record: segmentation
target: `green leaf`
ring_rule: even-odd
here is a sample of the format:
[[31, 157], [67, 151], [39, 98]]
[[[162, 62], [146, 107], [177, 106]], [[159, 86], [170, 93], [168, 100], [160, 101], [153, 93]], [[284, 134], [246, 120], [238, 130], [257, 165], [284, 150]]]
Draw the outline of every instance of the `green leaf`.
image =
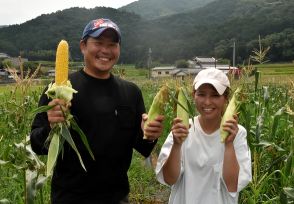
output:
[[280, 197], [279, 202], [280, 200], [280, 204], [288, 204], [287, 197], [287, 196], [282, 190], [280, 193], [279, 199]]
[[8, 161], [6, 161], [0, 160], [0, 165], [4, 165], [8, 163], [10, 162]]
[[34, 163], [34, 167], [37, 167], [35, 168], [40, 169], [44, 167], [44, 164], [39, 158], [33, 150], [32, 150], [30, 145], [27, 145], [26, 148], [26, 150], [28, 162], [30, 161]]
[[290, 177], [291, 176], [292, 168], [294, 168], [292, 165], [293, 161], [293, 154], [291, 151], [287, 158], [285, 168], [285, 175], [286, 177]]
[[28, 169], [26, 171], [26, 203], [29, 204], [34, 204], [34, 202], [36, 195], [36, 189], [35, 185], [37, 178], [37, 174], [39, 174], [35, 171], [32, 171]]
[[61, 134], [64, 138], [70, 145], [73, 148], [77, 155], [80, 161], [81, 165], [84, 169], [86, 172], [86, 169], [83, 162], [80, 154], [72, 138], [69, 130], [65, 123], [63, 123], [61, 129]]
[[[171, 95], [171, 97], [175, 103], [182, 107], [188, 114], [189, 112], [189, 117], [193, 117], [192, 113], [190, 112], [192, 111], [186, 110], [188, 109], [184, 107], [183, 104], [180, 103], [177, 98], [173, 95]], [[189, 108], [189, 104], [188, 102], [188, 106]], [[186, 98], [186, 95], [185, 96]]]
[[271, 140], [274, 140], [274, 138], [276, 134], [278, 127], [278, 126], [280, 119], [281, 115], [284, 113], [285, 109], [283, 106], [282, 108], [277, 111], [274, 116], [274, 119], [273, 123], [272, 128]]
[[94, 155], [91, 150], [90, 146], [87, 140], [87, 138], [83, 131], [81, 130], [76, 122], [73, 117], [72, 117], [70, 121], [71, 123], [71, 125], [73, 129], [74, 130], [79, 134], [81, 139], [83, 143], [87, 149], [93, 160], [95, 160]]
[[289, 198], [294, 199], [294, 188], [286, 187], [282, 189], [284, 190], [284, 191]]
[[247, 201], [246, 203], [249, 204], [255, 204], [255, 201], [253, 199], [254, 196], [251, 195], [250, 192], [249, 192], [246, 190], [245, 190], [242, 192], [246, 195]]
[[56, 105], [52, 106], [46, 105], [45, 106], [41, 106], [33, 110], [31, 113], [33, 115], [44, 112], [46, 112], [54, 107]]
[[278, 151], [281, 152], [285, 152], [286, 150], [279, 146], [274, 143], [273, 143], [263, 140], [264, 141], [260, 141], [257, 145], [258, 146], [262, 146], [264, 148], [272, 147]]
[[48, 152], [47, 163], [47, 168], [46, 175], [48, 176], [52, 175], [52, 172], [55, 166], [58, 156], [60, 149], [60, 140], [59, 136], [57, 132], [54, 132], [53, 135], [52, 139], [51, 139]]
[[38, 190], [42, 189], [42, 188], [46, 182], [47, 180], [49, 178], [41, 175], [39, 175], [35, 186], [36, 186], [37, 191]]
[[1, 199], [0, 202], [0, 204], [10, 204], [11, 202], [10, 203], [8, 199]]

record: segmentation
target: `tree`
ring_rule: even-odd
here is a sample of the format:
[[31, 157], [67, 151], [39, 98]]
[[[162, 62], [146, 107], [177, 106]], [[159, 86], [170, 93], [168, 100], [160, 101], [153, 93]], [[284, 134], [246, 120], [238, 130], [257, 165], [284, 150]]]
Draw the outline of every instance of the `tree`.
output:
[[186, 60], [182, 59], [180, 60], [178, 60], [174, 63], [176, 64], [176, 68], [188, 68], [189, 66], [189, 64]]

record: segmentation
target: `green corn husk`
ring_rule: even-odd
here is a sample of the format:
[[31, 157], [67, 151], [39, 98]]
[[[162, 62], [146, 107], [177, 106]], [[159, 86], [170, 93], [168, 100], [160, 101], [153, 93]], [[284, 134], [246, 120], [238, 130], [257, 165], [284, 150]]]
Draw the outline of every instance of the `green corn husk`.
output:
[[[163, 115], [164, 113], [164, 109], [166, 104], [167, 104], [169, 97], [168, 87], [165, 85], [163, 85], [160, 89], [155, 96], [148, 112], [148, 118], [144, 125], [144, 128], [146, 128], [149, 122], [154, 120], [158, 115]], [[148, 138], [144, 135], [143, 139], [147, 139]]]
[[47, 166], [46, 174], [47, 176], [52, 175], [52, 172], [55, 166], [58, 155], [61, 149], [60, 146], [60, 137], [57, 133], [53, 133], [53, 134], [49, 147], [48, 152], [47, 163], [46, 167]]
[[181, 119], [182, 119], [182, 123], [188, 128], [189, 128], [189, 114], [188, 110], [189, 110], [187, 98], [184, 91], [183, 87], [180, 87], [178, 95], [177, 112], [177, 117]]
[[230, 101], [222, 118], [221, 122], [220, 131], [221, 141], [223, 144], [226, 138], [227, 138], [229, 134], [228, 132], [223, 130], [223, 124], [228, 120], [233, 118], [233, 114], [234, 116], [238, 111], [238, 107], [239, 107], [238, 103], [237, 98], [238, 93], [241, 91], [241, 88], [237, 88], [235, 92], [234, 92], [232, 97]]

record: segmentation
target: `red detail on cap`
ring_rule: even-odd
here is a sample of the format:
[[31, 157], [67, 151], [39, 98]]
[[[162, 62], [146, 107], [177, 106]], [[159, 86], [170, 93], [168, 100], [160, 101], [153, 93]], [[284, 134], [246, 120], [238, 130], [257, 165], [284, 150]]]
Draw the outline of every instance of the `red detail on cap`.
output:
[[104, 20], [103, 19], [99, 19], [94, 21], [92, 30], [96, 29], [100, 27], [100, 25], [104, 23]]

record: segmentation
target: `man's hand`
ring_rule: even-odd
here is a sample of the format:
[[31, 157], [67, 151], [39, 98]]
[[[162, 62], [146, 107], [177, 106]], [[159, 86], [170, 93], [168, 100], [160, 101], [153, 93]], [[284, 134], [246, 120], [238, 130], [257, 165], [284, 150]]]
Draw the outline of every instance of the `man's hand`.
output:
[[47, 111], [48, 120], [50, 124], [51, 127], [53, 127], [56, 123], [65, 121], [65, 118], [64, 113], [70, 106], [70, 104], [65, 104], [67, 103], [63, 100], [59, 99], [52, 99], [54, 100], [50, 101], [48, 105], [53, 106], [54, 106], [53, 108]]
[[163, 131], [163, 125], [164, 117], [163, 115], [159, 115], [155, 120], [151, 121], [147, 124], [146, 128], [144, 130], [144, 123], [147, 121], [148, 115], [144, 113], [143, 115], [142, 113], [142, 120], [141, 127], [144, 133], [144, 134], [147, 138], [148, 139], [146, 140], [153, 141], [159, 138], [161, 135]]

